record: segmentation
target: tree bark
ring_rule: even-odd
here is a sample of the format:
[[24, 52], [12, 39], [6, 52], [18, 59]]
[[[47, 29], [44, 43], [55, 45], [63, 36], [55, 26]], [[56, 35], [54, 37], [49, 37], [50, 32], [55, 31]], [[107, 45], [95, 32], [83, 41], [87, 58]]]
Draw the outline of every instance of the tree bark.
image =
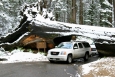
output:
[[79, 16], [79, 24], [81, 24], [82, 26], [83, 22], [83, 5], [82, 0], [80, 0], [80, 5], [79, 9], [80, 7]]
[[115, 0], [113, 0], [113, 4], [114, 10], [114, 28], [115, 26]]
[[[111, 17], [108, 18], [108, 20], [111, 24], [112, 22], [112, 15], [111, 13]], [[108, 0], [111, 5], [112, 5], [112, 0]], [[111, 25], [110, 27], [112, 27]]]
[[72, 23], [76, 23], [76, 0], [72, 0], [72, 17], [71, 20], [72, 18]]

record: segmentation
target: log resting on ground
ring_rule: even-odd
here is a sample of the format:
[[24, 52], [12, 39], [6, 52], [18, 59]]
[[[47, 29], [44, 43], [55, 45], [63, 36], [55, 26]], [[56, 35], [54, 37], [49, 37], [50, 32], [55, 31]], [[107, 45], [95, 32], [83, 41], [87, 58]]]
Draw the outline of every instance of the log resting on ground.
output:
[[[16, 48], [20, 46], [22, 46], [20, 42], [22, 41], [20, 40], [24, 40], [22, 39], [26, 37], [27, 36], [23, 36], [23, 38], [18, 41], [19, 42], [13, 43], [20, 38], [24, 33], [29, 32], [31, 33], [27, 35], [37, 35], [41, 37], [42, 38], [53, 40], [53, 41], [55, 44], [56, 45], [57, 45], [62, 42], [65, 41], [70, 41], [71, 39], [71, 35], [67, 36], [58, 37], [58, 34], [52, 34], [54, 33], [49, 34], [51, 33], [45, 33], [48, 32], [70, 32], [70, 30], [65, 30], [53, 28], [46, 26], [43, 25], [37, 26], [34, 24], [30, 24], [30, 21], [27, 21], [27, 17], [25, 16], [22, 20], [19, 26], [14, 33], [11, 34], [4, 38], [5, 37], [1, 37], [0, 40], [0, 47], [2, 47], [6, 50], [10, 50]], [[110, 44], [112, 43], [106, 44], [95, 43], [97, 49], [99, 53], [99, 54], [104, 55], [111, 56], [115, 56], [115, 44]], [[103, 40], [102, 38], [102, 41], [106, 41], [108, 40]], [[97, 40], [94, 42], [98, 42]], [[110, 40], [109, 42], [111, 42]], [[10, 44], [7, 44], [8, 43]]]
[[[97, 49], [100, 56], [100, 57], [107, 56], [115, 56], [115, 41], [106, 40], [102, 39], [97, 39], [96, 41], [95, 39], [95, 44]], [[105, 43], [103, 42], [106, 41]]]
[[[23, 46], [21, 42], [22, 40], [28, 36], [32, 35], [36, 35], [42, 37], [40, 38], [44, 38], [48, 40], [51, 39], [49, 40], [54, 40], [52, 39], [58, 36], [58, 34], [49, 33], [49, 34], [45, 32], [68, 32], [68, 30], [63, 30], [54, 28], [48, 27], [45, 26], [45, 27], [42, 25], [38, 26], [33, 23], [30, 22], [32, 21], [27, 21], [27, 17], [25, 16], [24, 16], [19, 26], [17, 27], [19, 28], [16, 28], [15, 32], [5, 37], [1, 37], [0, 40], [0, 47], [3, 47], [6, 51], [11, 50], [18, 47]], [[26, 33], [29, 32], [29, 34], [24, 36], [23, 35]], [[23, 37], [18, 41], [17, 41], [22, 35]], [[16, 40], [17, 42], [15, 42]]]

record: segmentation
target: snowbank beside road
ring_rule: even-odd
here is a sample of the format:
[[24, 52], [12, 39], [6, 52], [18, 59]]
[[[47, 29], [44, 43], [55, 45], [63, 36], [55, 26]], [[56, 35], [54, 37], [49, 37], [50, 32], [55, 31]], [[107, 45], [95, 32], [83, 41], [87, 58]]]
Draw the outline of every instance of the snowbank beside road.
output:
[[47, 57], [46, 56], [45, 57], [43, 53], [39, 53], [39, 52], [36, 54], [35, 54], [31, 52], [23, 52], [22, 50], [16, 49], [14, 50], [10, 53], [7, 54], [2, 52], [1, 50], [0, 54], [1, 52], [2, 54], [0, 57], [1, 59], [5, 59], [5, 61], [1, 61], [1, 63], [9, 63], [22, 62], [26, 62], [39, 61], [48, 61]]
[[105, 57], [107, 58], [102, 58], [96, 61], [86, 64], [85, 64], [80, 67], [81, 71], [82, 77], [115, 77], [114, 70], [115, 72], [115, 57]]
[[[107, 58], [102, 58], [98, 60], [87, 64], [82, 64], [84, 65], [80, 66], [80, 70], [81, 70], [82, 77], [115, 77], [114, 70], [115, 72], [115, 57], [105, 57]], [[35, 54], [31, 52], [23, 52], [23, 50], [17, 49], [14, 50], [10, 53], [5, 51], [4, 53], [4, 51], [0, 51], [0, 59], [4, 59], [6, 61], [0, 61], [0, 63], [5, 64], [5, 63], [9, 63], [24, 62], [28, 62], [43, 61], [48, 61], [48, 60], [46, 56], [43, 55], [45, 54], [38, 52], [40, 53]]]

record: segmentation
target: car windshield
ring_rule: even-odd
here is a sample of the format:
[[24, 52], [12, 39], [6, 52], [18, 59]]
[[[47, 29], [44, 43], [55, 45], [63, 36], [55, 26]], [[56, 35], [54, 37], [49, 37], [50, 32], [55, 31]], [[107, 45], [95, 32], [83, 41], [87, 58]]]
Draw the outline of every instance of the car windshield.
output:
[[64, 43], [60, 43], [57, 47], [58, 48], [64, 48], [71, 49], [72, 47], [72, 43], [70, 42], [62, 42]]

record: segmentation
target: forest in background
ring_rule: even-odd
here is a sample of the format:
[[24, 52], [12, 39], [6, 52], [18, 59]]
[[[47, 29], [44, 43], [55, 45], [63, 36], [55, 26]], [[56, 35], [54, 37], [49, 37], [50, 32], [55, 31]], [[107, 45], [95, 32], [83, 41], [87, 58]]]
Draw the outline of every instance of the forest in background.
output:
[[115, 1], [113, 0], [53, 0], [56, 2], [52, 4], [56, 4], [52, 7], [56, 7], [52, 9], [56, 10], [54, 11], [54, 15], [55, 15], [57, 21], [66, 22], [79, 24], [86, 25], [96, 26], [109, 27], [114, 27], [115, 23], [115, 9], [114, 11], [115, 5]]
[[[25, 6], [27, 4], [34, 4], [36, 2], [40, 2], [40, 6], [44, 8], [47, 8], [47, 11], [45, 12], [52, 12], [52, 13], [54, 16], [56, 21], [71, 23], [79, 24], [84, 25], [98, 26], [107, 27], [114, 27], [115, 25], [115, 9], [114, 11], [115, 5], [115, 0], [0, 0], [0, 9], [1, 7], [0, 14], [0, 36], [8, 34], [6, 33], [11, 33], [19, 26], [20, 22], [23, 17], [20, 14], [21, 9], [22, 11], [23, 6]], [[45, 10], [41, 9], [41, 13]]]

